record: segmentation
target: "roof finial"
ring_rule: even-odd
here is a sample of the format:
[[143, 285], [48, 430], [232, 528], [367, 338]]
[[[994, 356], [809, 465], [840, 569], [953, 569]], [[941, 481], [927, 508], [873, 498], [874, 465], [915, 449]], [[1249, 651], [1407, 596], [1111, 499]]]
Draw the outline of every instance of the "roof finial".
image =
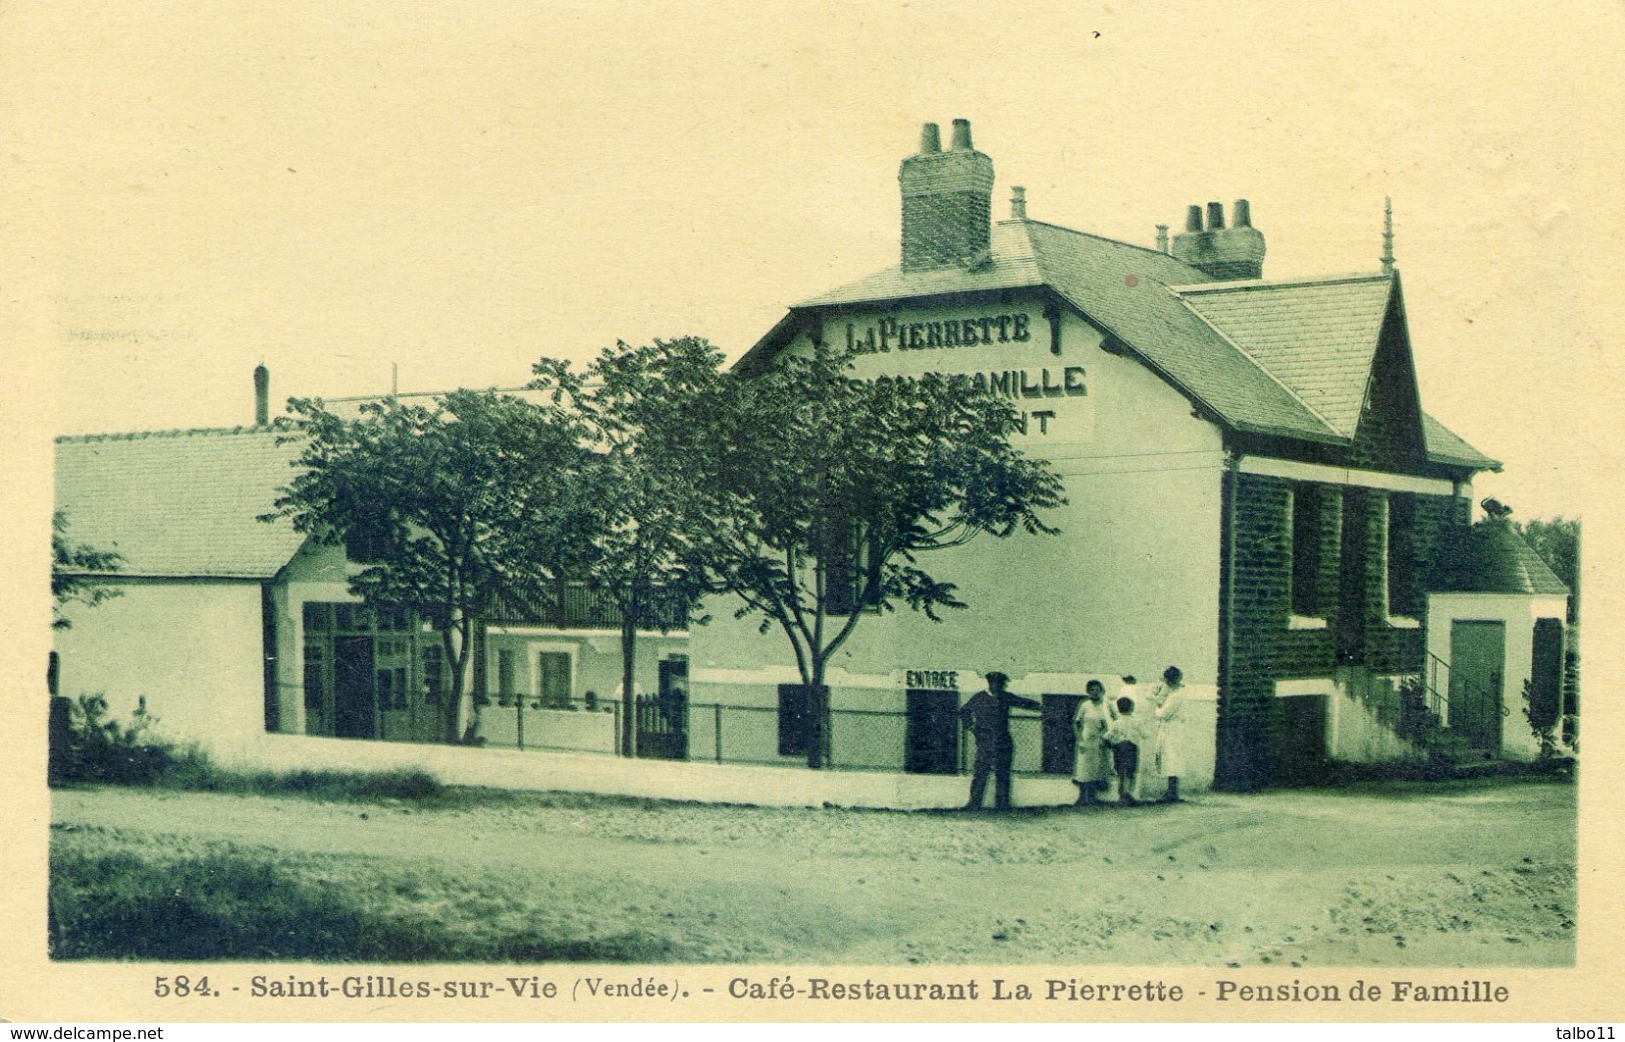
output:
[[1383, 238], [1384, 246], [1384, 252], [1381, 260], [1383, 273], [1391, 275], [1395, 269], [1395, 258], [1393, 252], [1393, 223], [1391, 197], [1385, 197], [1385, 218]]

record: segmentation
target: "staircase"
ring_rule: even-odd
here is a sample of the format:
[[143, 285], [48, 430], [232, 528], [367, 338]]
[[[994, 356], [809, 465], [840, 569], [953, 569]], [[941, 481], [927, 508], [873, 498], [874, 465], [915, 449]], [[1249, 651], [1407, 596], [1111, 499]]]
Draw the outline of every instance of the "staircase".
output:
[[1425, 752], [1430, 772], [1449, 777], [1467, 777], [1484, 772], [1485, 765], [1498, 762], [1491, 752], [1474, 746], [1444, 723], [1448, 715], [1449, 664], [1428, 652], [1426, 667], [1422, 673], [1400, 685], [1401, 709], [1397, 732], [1414, 743]]

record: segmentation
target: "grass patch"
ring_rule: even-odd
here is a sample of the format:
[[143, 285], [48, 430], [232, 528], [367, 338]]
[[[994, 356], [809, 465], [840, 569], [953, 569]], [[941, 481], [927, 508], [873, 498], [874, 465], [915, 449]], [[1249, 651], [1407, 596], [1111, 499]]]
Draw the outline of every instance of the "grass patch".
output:
[[176, 763], [155, 778], [154, 784], [163, 788], [235, 794], [290, 796], [326, 801], [371, 801], [394, 799], [423, 803], [439, 801], [446, 797], [447, 787], [431, 774], [419, 769], [398, 769], [358, 772], [303, 769], [285, 772], [232, 770], [216, 766], [205, 757]]
[[50, 718], [50, 753], [48, 781], [55, 788], [81, 782], [159, 787], [172, 789], [263, 795], [290, 795], [322, 800], [362, 800], [399, 799], [420, 802], [442, 799], [446, 792], [444, 784], [427, 772], [416, 768], [372, 771], [297, 770], [285, 772], [226, 769], [214, 764], [207, 754], [196, 746], [177, 745], [153, 734], [158, 719], [148, 714], [143, 697], [127, 724], [114, 719], [104, 696], [84, 695], [75, 700], [62, 697], [52, 698]]
[[1296, 788], [1301, 789], [1340, 788], [1371, 783], [1425, 783], [1440, 785], [1468, 782], [1502, 780], [1522, 780], [1572, 783], [1575, 778], [1577, 764], [1570, 758], [1555, 757], [1530, 761], [1494, 760], [1457, 764], [1434, 761], [1396, 761], [1365, 763], [1332, 760], [1320, 765], [1311, 775], [1286, 783], [1277, 783], [1273, 788]]
[[50, 955], [60, 960], [305, 960], [331, 962], [649, 962], [678, 958], [679, 938], [637, 932], [593, 937], [590, 923], [558, 921], [484, 876], [468, 879], [351, 856], [299, 856], [217, 842], [195, 851], [180, 851], [91, 828], [56, 831], [50, 859]]

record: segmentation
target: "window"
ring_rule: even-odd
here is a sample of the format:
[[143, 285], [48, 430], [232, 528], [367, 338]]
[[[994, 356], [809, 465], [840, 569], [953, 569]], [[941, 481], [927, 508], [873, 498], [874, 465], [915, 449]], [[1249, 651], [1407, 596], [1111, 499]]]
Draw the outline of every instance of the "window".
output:
[[427, 705], [438, 705], [446, 689], [447, 673], [444, 667], [444, 659], [443, 648], [437, 643], [426, 643], [420, 646], [420, 661], [423, 702]]
[[513, 649], [503, 648], [497, 650], [497, 677], [499, 704], [506, 706], [513, 704], [515, 692], [515, 665]]
[[567, 708], [571, 700], [571, 655], [567, 652], [543, 651], [539, 653], [538, 669], [539, 697], [543, 707]]
[[1387, 614], [1392, 617], [1419, 617], [1422, 613], [1421, 593], [1417, 579], [1416, 528], [1416, 504], [1414, 495], [1403, 493], [1390, 493], [1387, 500]]
[[375, 679], [378, 707], [386, 712], [408, 709], [408, 669], [411, 659], [410, 645], [408, 639], [402, 636], [387, 636], [380, 634], [374, 641]]
[[845, 516], [831, 519], [827, 530], [831, 536], [822, 560], [825, 569], [826, 603], [829, 615], [849, 615], [861, 599], [863, 609], [877, 610], [880, 602], [878, 587], [880, 556], [879, 541], [871, 530], [865, 534]]
[[1291, 499], [1292, 548], [1291, 603], [1292, 614], [1303, 617], [1323, 617], [1326, 610], [1321, 591], [1323, 564], [1326, 551], [1323, 519], [1324, 497], [1320, 487], [1305, 484], [1296, 487]]
[[307, 631], [304, 653], [304, 696], [307, 719], [319, 721], [325, 717], [325, 695], [328, 688], [326, 665], [330, 656], [331, 642], [314, 637]]

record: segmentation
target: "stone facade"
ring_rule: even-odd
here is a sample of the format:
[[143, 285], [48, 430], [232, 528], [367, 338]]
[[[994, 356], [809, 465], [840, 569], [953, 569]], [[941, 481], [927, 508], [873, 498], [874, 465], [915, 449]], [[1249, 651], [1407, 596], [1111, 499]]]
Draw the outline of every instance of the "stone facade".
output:
[[[1327, 678], [1356, 671], [1379, 676], [1420, 673], [1424, 665], [1425, 635], [1417, 620], [1396, 618], [1389, 613], [1389, 497], [1410, 497], [1412, 526], [1408, 536], [1412, 580], [1420, 585], [1445, 546], [1465, 532], [1470, 519], [1470, 500], [1452, 495], [1427, 495], [1248, 474], [1227, 475], [1227, 495], [1233, 496], [1233, 558], [1228, 558], [1220, 609], [1226, 638], [1221, 649], [1221, 687], [1216, 787], [1247, 790], [1270, 784], [1278, 768], [1281, 721], [1275, 683], [1284, 678]], [[1295, 567], [1294, 503], [1310, 496], [1319, 504], [1314, 527], [1320, 542], [1313, 568]], [[1294, 612], [1294, 582], [1313, 582], [1314, 616]]]

